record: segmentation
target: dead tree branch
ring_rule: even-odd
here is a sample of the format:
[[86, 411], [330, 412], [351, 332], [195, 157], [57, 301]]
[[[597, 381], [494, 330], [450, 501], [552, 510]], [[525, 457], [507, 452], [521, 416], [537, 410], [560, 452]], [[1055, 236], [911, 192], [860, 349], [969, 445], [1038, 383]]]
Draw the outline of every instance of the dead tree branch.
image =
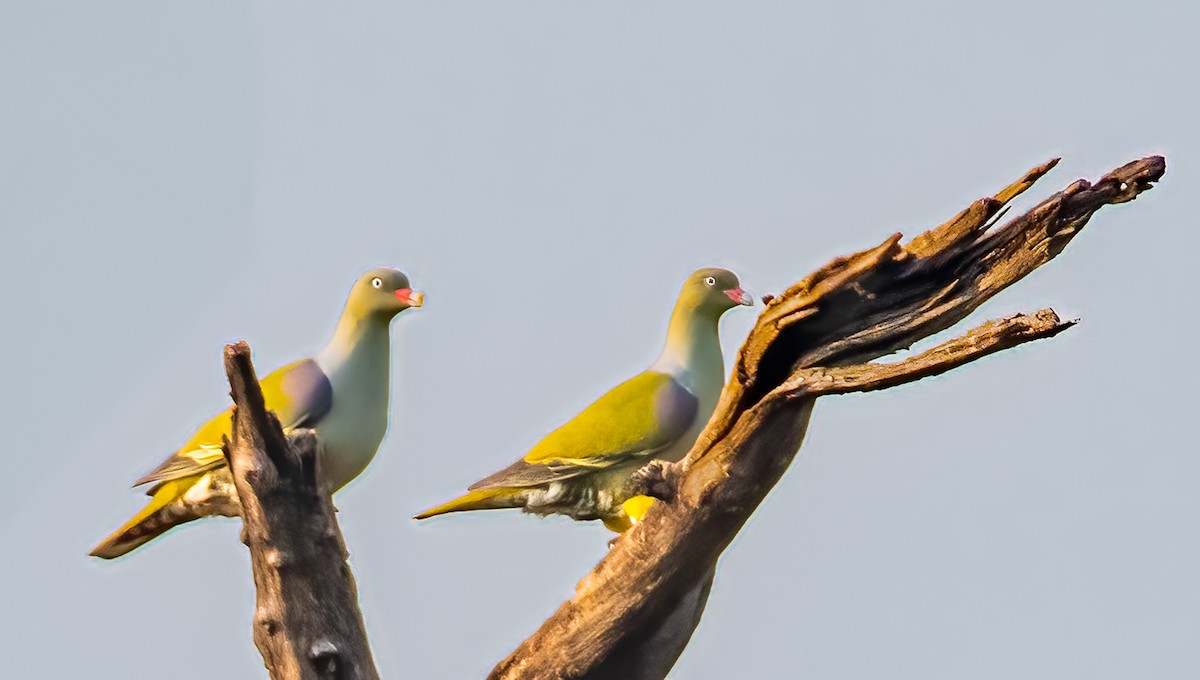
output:
[[[1101, 206], [1131, 201], [1165, 173], [1165, 160], [1152, 156], [1120, 167], [1094, 183], [1079, 180], [1022, 215], [996, 227], [1004, 206], [1048, 172], [1057, 160], [1034, 169], [993, 197], [981, 199], [944, 224], [902, 244], [898, 233], [872, 249], [833, 261], [770, 301], [741, 349], [731, 379], [709, 424], [687, 457], [680, 463], [649, 470], [644, 481], [667, 501], [656, 503], [643, 522], [622, 536], [606, 557], [578, 584], [574, 596], [493, 671], [490, 678], [663, 678], [686, 643], [698, 619], [717, 559], [794, 458], [803, 439], [815, 399], [820, 395], [884, 388], [943, 372], [996, 351], [1055, 334], [1070, 326], [1049, 310], [992, 322], [918, 356], [889, 366], [864, 363], [901, 349], [957, 323], [986, 300], [1058, 255]], [[688, 625], [671, 625], [683, 611], [695, 615]], [[648, 650], [650, 638], [661, 647]]]
[[1034, 314], [1024, 314], [985, 323], [962, 336], [943, 343], [919, 355], [900, 362], [880, 364], [868, 363], [832, 368], [811, 367], [799, 369], [786, 381], [769, 394], [767, 398], [814, 398], [821, 396], [880, 390], [940, 374], [993, 353], [1033, 340], [1051, 337], [1075, 325], [1075, 321], [1062, 322], [1052, 309], [1046, 308]]
[[268, 411], [251, 362], [249, 345], [243, 342], [225, 348], [225, 364], [234, 404], [232, 440], [225, 449], [243, 511], [243, 542], [249, 547], [257, 595], [253, 637], [273, 680], [378, 680], [370, 651], [353, 576], [346, 561], [348, 557], [328, 490], [318, 486], [319, 444], [313, 430], [298, 430], [286, 437], [275, 415]]

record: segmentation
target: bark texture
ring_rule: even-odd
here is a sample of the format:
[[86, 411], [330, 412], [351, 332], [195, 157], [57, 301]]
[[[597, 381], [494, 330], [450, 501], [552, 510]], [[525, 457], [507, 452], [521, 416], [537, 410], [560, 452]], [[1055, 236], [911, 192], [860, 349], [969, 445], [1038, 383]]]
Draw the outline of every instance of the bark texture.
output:
[[318, 485], [319, 444], [313, 430], [297, 430], [286, 436], [274, 414], [267, 411], [246, 343], [240, 342], [225, 348], [225, 364], [234, 403], [232, 440], [225, 448], [243, 510], [243, 542], [249, 547], [257, 596], [253, 637], [273, 680], [378, 680], [378, 675], [370, 652], [354, 579], [346, 560], [348, 556], [328, 490]]
[[866, 363], [953, 326], [988, 299], [1058, 255], [1100, 207], [1131, 201], [1165, 173], [1165, 159], [1151, 156], [1117, 168], [1093, 184], [1081, 179], [1041, 202], [1026, 214], [996, 226], [1006, 204], [1047, 173], [1057, 161], [1038, 166], [993, 197], [980, 199], [947, 222], [903, 243], [898, 233], [871, 249], [832, 262], [769, 301], [742, 349], [717, 410], [688, 456], [677, 464], [653, 464], [639, 474], [647, 492], [660, 498], [643, 522], [621, 536], [606, 557], [578, 584], [575, 595], [490, 673], [491, 679], [664, 678], [698, 622], [718, 557], [793, 460], [804, 437], [817, 396], [880, 389], [941, 373], [1000, 350], [1061, 332], [1070, 326], [1049, 309], [989, 322], [917, 356], [892, 364]]

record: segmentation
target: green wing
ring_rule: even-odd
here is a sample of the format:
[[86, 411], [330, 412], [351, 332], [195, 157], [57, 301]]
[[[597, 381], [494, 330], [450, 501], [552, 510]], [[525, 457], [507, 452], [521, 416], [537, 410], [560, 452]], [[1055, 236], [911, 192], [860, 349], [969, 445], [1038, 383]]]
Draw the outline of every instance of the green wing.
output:
[[537, 486], [601, 470], [635, 458], [648, 458], [669, 447], [687, 432], [697, 417], [698, 399], [669, 374], [647, 371], [615, 387], [569, 421], [547, 436], [517, 463], [470, 486], [470, 490]]
[[[285, 366], [263, 378], [261, 384], [267, 407], [275, 412], [285, 430], [311, 425], [326, 413], [332, 405], [332, 389], [328, 379], [314, 361], [306, 359]], [[232, 409], [227, 409], [200, 427], [184, 445], [156, 468], [135, 482], [133, 486], [156, 483], [147, 493], [152, 494], [162, 482], [195, 475], [224, 466], [223, 441], [231, 435], [232, 423]]]

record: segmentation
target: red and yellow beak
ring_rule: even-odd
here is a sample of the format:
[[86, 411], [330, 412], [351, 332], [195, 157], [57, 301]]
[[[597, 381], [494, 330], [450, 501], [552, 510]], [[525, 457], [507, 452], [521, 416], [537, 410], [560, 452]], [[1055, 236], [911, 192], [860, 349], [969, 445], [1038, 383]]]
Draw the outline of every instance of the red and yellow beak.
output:
[[739, 287], [722, 291], [732, 300], [739, 305], [749, 306], [753, 306], [754, 303], [752, 297]]
[[395, 295], [401, 302], [409, 307], [422, 307], [424, 297], [422, 293], [408, 288], [395, 290]]

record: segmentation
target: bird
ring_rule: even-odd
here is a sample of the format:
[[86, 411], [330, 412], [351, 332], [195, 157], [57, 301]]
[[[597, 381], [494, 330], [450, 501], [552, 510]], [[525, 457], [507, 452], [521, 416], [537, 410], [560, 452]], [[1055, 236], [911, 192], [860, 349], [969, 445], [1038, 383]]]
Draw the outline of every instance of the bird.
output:
[[[359, 475], [374, 457], [389, 425], [390, 321], [403, 310], [424, 305], [424, 294], [413, 290], [405, 273], [380, 267], [363, 274], [353, 286], [331, 341], [315, 356], [291, 363], [265, 376], [260, 380], [267, 408], [274, 411], [285, 431], [297, 428], [314, 428], [321, 447], [321, 481], [335, 491]], [[232, 411], [231, 407], [205, 423], [176, 451], [161, 464], [135, 482], [134, 487], [149, 485], [150, 503], [93, 549], [90, 555], [110, 560], [128, 553], [178, 525], [206, 516], [240, 516], [241, 508], [223, 450], [223, 442], [232, 432]]]
[[562, 514], [581, 521], [600, 519], [612, 531], [621, 533], [640, 520], [653, 501], [634, 493], [632, 474], [652, 459], [678, 461], [688, 452], [713, 413], [724, 385], [724, 365], [718, 331], [719, 320], [728, 309], [754, 304], [733, 272], [719, 268], [700, 268], [685, 280], [671, 316], [663, 351], [648, 369], [617, 385], [564, 424], [550, 433], [514, 464], [471, 485], [465, 495], [415, 515], [420, 520], [448, 513], [478, 510], [516, 508], [539, 515]]

